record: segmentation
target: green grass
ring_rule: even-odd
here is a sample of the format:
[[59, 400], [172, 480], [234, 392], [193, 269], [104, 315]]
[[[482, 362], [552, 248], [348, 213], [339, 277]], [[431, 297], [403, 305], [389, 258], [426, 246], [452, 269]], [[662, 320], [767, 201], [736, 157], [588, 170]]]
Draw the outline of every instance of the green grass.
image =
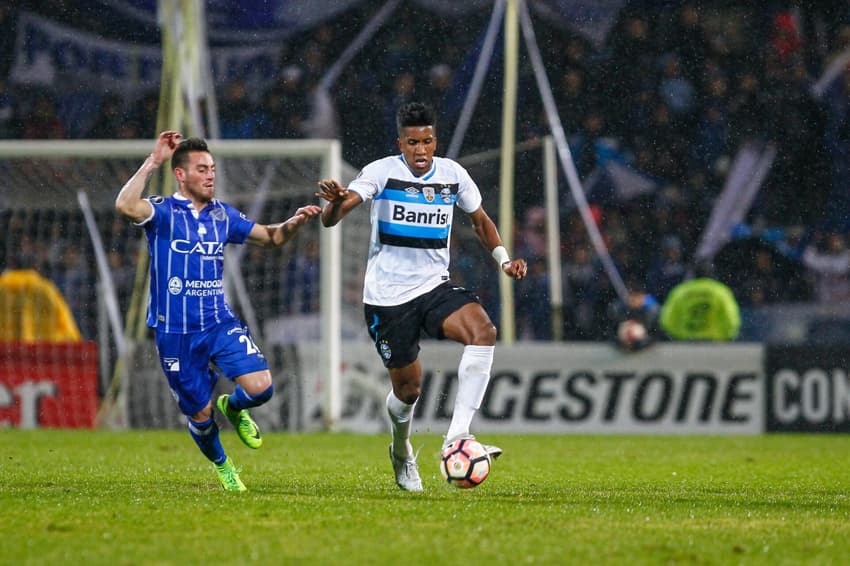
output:
[[325, 564], [845, 564], [850, 558], [850, 440], [847, 436], [675, 437], [545, 436], [483, 435], [506, 450], [487, 482], [473, 490], [458, 490], [443, 483], [436, 464], [440, 437], [416, 435], [414, 445], [425, 444], [419, 459], [426, 493], [408, 494], [395, 487], [387, 454], [388, 437], [339, 434], [267, 434], [259, 452], [242, 447], [230, 428], [222, 431], [225, 444], [250, 491], [233, 495], [220, 490], [213, 471], [185, 432], [155, 431], [103, 432], [2, 430], [0, 434], [2, 485], [0, 489], [0, 564], [17, 564]]

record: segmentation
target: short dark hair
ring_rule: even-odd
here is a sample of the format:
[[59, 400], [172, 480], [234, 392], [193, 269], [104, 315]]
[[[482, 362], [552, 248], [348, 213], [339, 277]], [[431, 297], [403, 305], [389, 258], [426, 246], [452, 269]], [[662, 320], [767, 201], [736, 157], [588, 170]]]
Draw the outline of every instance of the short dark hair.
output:
[[431, 126], [435, 126], [436, 116], [432, 107], [424, 103], [418, 102], [411, 102], [402, 106], [397, 113], [396, 120], [398, 133], [401, 134], [403, 128], [408, 127]]
[[188, 154], [191, 152], [204, 152], [209, 153], [208, 145], [205, 140], [195, 137], [190, 137], [179, 143], [171, 158], [172, 169], [180, 167], [185, 169], [188, 162]]

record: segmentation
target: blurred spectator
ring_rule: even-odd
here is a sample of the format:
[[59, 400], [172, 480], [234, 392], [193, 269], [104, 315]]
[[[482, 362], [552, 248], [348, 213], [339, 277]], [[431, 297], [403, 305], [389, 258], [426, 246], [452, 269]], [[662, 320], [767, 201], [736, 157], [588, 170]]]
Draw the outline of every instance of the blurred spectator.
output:
[[818, 302], [824, 304], [837, 304], [850, 301], [850, 254], [844, 234], [837, 232], [830, 232], [825, 234], [822, 241], [813, 243], [806, 248], [802, 257], [802, 262], [811, 272], [815, 279], [815, 297]]
[[765, 134], [768, 117], [767, 101], [761, 87], [761, 83], [755, 71], [743, 71], [737, 79], [736, 87], [729, 100], [729, 114], [726, 119], [732, 135], [732, 143], [739, 144], [753, 138], [760, 138]]
[[79, 249], [73, 246], [69, 246], [64, 251], [61, 263], [51, 277], [63, 295], [77, 323], [81, 333], [85, 337], [95, 337], [96, 305], [96, 289], [93, 284], [94, 278], [89, 269], [90, 262], [83, 255]]
[[54, 101], [47, 93], [38, 93], [35, 98], [29, 111], [24, 116], [22, 120], [23, 124], [22, 138], [31, 139], [59, 139], [64, 138], [66, 134], [66, 130], [64, 125], [58, 117]]
[[408, 102], [412, 101], [416, 95], [415, 89], [417, 82], [416, 76], [411, 72], [407, 71], [396, 74], [392, 84], [390, 95], [385, 104], [383, 109], [384, 129], [384, 151], [397, 151], [397, 147], [396, 143], [397, 138], [396, 115], [396, 110]]
[[454, 119], [456, 118], [454, 105], [455, 101], [451, 99], [451, 91], [453, 76], [452, 68], [448, 64], [440, 62], [432, 66], [428, 72], [428, 86], [422, 98], [429, 101], [434, 107], [438, 114], [436, 127], [438, 131], [450, 130]]
[[663, 238], [659, 252], [650, 268], [647, 278], [647, 289], [653, 295], [661, 299], [665, 298], [675, 285], [681, 282], [685, 277], [687, 270], [682, 244], [679, 238], [674, 235], [668, 235]]
[[683, 75], [679, 59], [677, 55], [670, 53], [663, 56], [659, 62], [662, 69], [662, 76], [659, 86], [659, 97], [674, 114], [684, 117], [690, 114], [694, 107], [695, 103], [696, 91], [691, 80]]
[[787, 60], [799, 53], [803, 43], [793, 14], [789, 12], [780, 12], [774, 16], [771, 43], [770, 43], [772, 51], [782, 60]]
[[144, 95], [128, 110], [128, 123], [138, 133], [139, 137], [145, 137], [158, 134], [156, 131], [156, 118], [158, 114], [159, 98], [158, 93], [153, 92]]
[[558, 108], [558, 112], [563, 125], [567, 131], [573, 131], [578, 127], [587, 111], [589, 94], [587, 86], [587, 78], [583, 70], [575, 68], [568, 68], [561, 77]]
[[263, 118], [260, 125], [259, 133], [262, 137], [286, 139], [295, 139], [305, 137], [305, 123], [308, 118], [310, 109], [304, 82], [304, 72], [302, 68], [296, 65], [289, 65], [283, 69], [277, 84], [266, 94], [262, 108]]
[[515, 256], [529, 259], [534, 258], [545, 258], [547, 254], [546, 221], [546, 209], [540, 206], [533, 206], [526, 209], [517, 239]]
[[120, 250], [113, 249], [108, 252], [107, 257], [110, 272], [117, 295], [118, 302], [122, 312], [126, 312], [129, 307], [130, 299], [133, 289], [136, 270], [135, 256], [129, 257]]
[[118, 95], [107, 93], [102, 99], [98, 115], [96, 120], [87, 134], [87, 137], [91, 139], [109, 139], [117, 137], [123, 137], [120, 134], [128, 120], [123, 108], [123, 101]]
[[20, 118], [18, 114], [18, 101], [16, 96], [10, 89], [7, 82], [3, 76], [0, 76], [0, 139], [14, 139], [20, 135]]
[[528, 258], [528, 272], [524, 279], [516, 282], [516, 291], [517, 297], [516, 306], [517, 328], [517, 338], [527, 340], [551, 340], [553, 336], [552, 316], [548, 267], [544, 256], [536, 256]]
[[682, 4], [674, 14], [675, 20], [670, 29], [664, 32], [659, 38], [662, 42], [664, 51], [675, 53], [680, 61], [683, 74], [692, 84], [699, 86], [703, 78], [702, 72], [709, 48], [702, 23], [702, 9], [698, 3], [693, 1], [687, 1]]
[[709, 173], [719, 167], [722, 159], [728, 160], [730, 151], [729, 142], [729, 120], [724, 107], [717, 105], [711, 105], [704, 108], [702, 116], [698, 124], [691, 149], [692, 161], [699, 170]]
[[249, 97], [246, 84], [240, 79], [235, 79], [228, 84], [225, 95], [219, 107], [221, 137], [225, 139], [250, 139], [256, 137], [258, 129], [259, 115]]
[[285, 311], [294, 314], [318, 312], [319, 308], [319, 263], [320, 263], [318, 242], [310, 239], [303, 248], [303, 253], [292, 256], [288, 262], [284, 271], [282, 288], [283, 292], [283, 307]]
[[563, 274], [562, 278], [565, 291], [564, 302], [564, 310], [565, 338], [571, 340], [593, 339], [596, 335], [595, 305], [597, 296], [596, 290], [598, 278], [603, 276], [593, 261], [593, 256], [589, 248], [585, 245], [581, 245], [572, 249], [562, 268]]

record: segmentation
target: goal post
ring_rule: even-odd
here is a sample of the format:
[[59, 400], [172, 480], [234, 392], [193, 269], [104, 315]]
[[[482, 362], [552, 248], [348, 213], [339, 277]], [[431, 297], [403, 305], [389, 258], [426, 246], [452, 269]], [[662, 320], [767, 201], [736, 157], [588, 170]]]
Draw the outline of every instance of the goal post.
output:
[[[111, 352], [111, 367], [100, 367], [101, 394], [118, 389], [130, 395], [127, 407], [114, 407], [123, 414], [108, 420], [115, 426], [148, 427], [182, 426], [149, 339], [140, 347], [130, 347], [124, 370], [111, 374], [118, 361], [115, 336], [121, 330], [103, 322], [106, 310], [102, 309], [105, 289], [114, 288], [125, 315], [135, 273], [148, 267], [142, 233], [116, 214], [113, 203], [119, 189], [152, 150], [152, 140], [0, 141], [0, 168], [4, 179], [0, 197], [1, 264], [16, 265], [22, 238], [34, 242], [36, 268], [64, 282], [71, 267], [88, 276], [88, 292], [72, 299], [71, 309], [89, 339]], [[273, 373], [291, 381], [297, 379], [298, 363], [307, 363], [321, 374], [322, 423], [332, 429], [340, 417], [341, 326], [361, 325], [359, 263], [365, 262], [369, 228], [356, 220], [327, 230], [317, 220], [305, 226], [280, 250], [246, 250], [252, 246], [230, 246], [224, 268], [243, 271], [253, 309], [262, 315], [260, 327], [253, 330], [265, 340]], [[227, 169], [226, 186], [219, 186], [222, 198], [263, 224], [287, 219], [298, 206], [315, 203], [318, 179], [335, 178], [346, 184], [357, 172], [342, 162], [338, 140], [208, 140], [208, 145], [217, 162]], [[296, 420], [297, 407], [282, 407], [279, 403], [258, 416], [273, 428], [284, 428]], [[318, 347], [319, 357], [299, 362], [299, 345], [305, 342]], [[99, 253], [115, 264], [96, 266], [94, 246], [101, 246]], [[79, 265], [63, 265], [63, 254], [81, 256]], [[79, 204], [84, 201], [88, 210], [88, 221]], [[99, 233], [93, 238], [89, 226], [95, 225]], [[157, 174], [171, 175], [165, 166]], [[351, 253], [343, 253], [343, 247], [351, 246]]]

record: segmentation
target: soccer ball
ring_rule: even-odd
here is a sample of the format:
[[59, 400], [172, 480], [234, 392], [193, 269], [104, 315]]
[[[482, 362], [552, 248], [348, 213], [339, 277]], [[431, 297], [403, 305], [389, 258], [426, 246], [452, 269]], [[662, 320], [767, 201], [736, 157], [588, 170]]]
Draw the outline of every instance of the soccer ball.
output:
[[636, 348], [644, 344], [648, 337], [646, 327], [640, 322], [636, 320], [630, 319], [620, 323], [617, 333], [619, 343], [623, 348], [630, 349]]
[[449, 444], [443, 451], [441, 455], [440, 469], [443, 476], [449, 484], [459, 488], [472, 488], [482, 483], [488, 476], [490, 472], [491, 462], [490, 456], [479, 442], [472, 438], [460, 438]]

